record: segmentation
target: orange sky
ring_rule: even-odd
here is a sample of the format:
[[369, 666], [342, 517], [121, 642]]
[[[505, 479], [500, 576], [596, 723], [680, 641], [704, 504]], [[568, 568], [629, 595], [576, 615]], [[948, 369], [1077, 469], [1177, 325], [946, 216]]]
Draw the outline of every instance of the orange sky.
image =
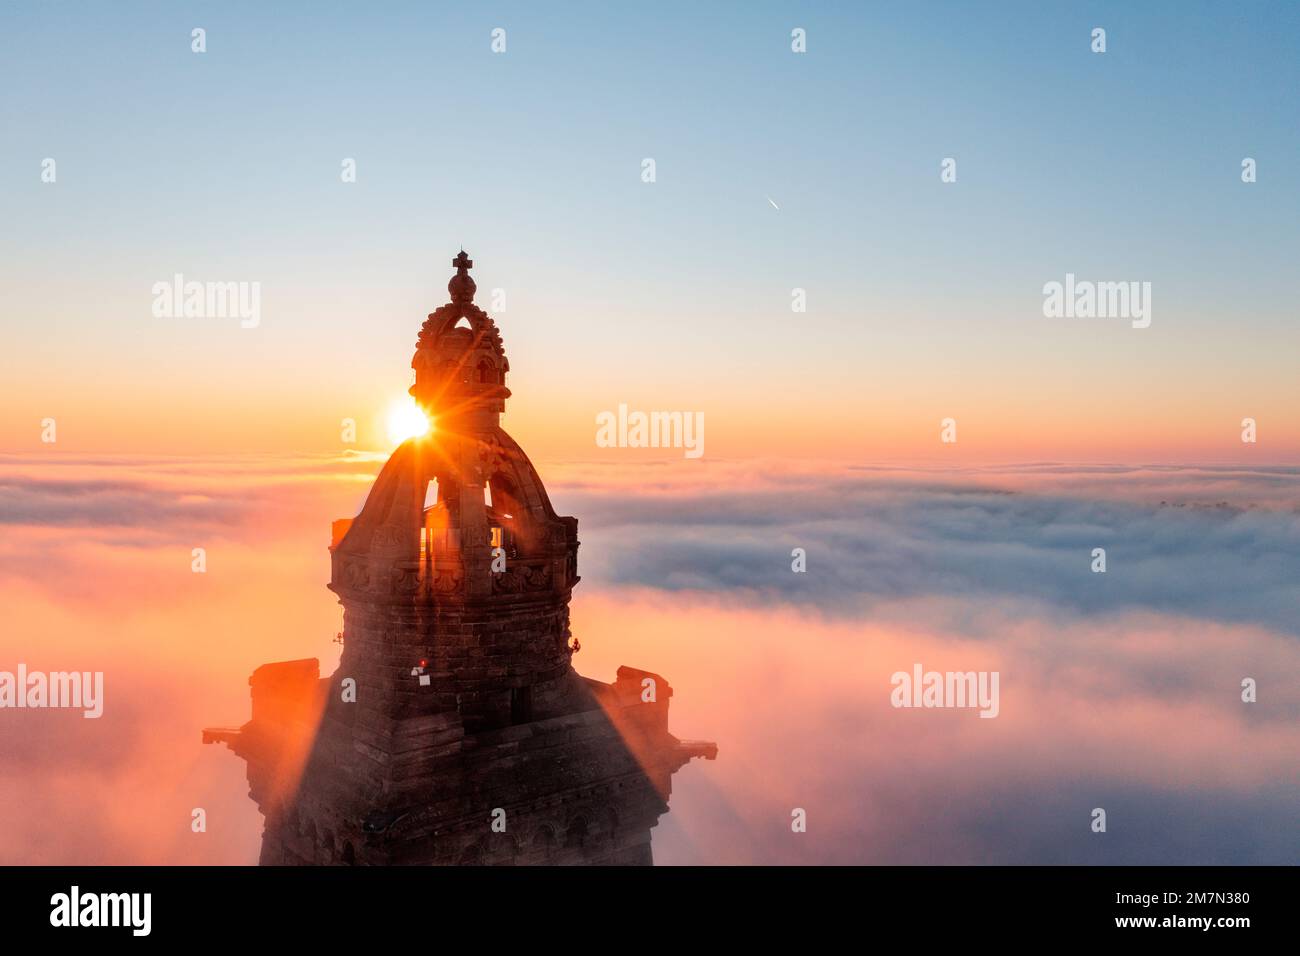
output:
[[[941, 381], [929, 368], [909, 383], [906, 376], [844, 381], [831, 378], [813, 387], [794, 386], [790, 374], [769, 384], [738, 378], [694, 384], [650, 381], [654, 369], [630, 366], [620, 381], [598, 378], [558, 370], [554, 358], [534, 368], [544, 358], [511, 350], [508, 325], [504, 333], [514, 369], [504, 425], [536, 459], [676, 457], [668, 452], [596, 447], [596, 415], [624, 403], [634, 410], [701, 411], [706, 417], [706, 456], [815, 458], [860, 461], [899, 460], [1011, 461], [1050, 459], [1065, 460], [1290, 462], [1300, 459], [1300, 396], [1282, 374], [1178, 382], [1176, 374], [1112, 376], [1095, 384], [1084, 374], [1051, 380], [1052, 369], [1026, 371], [1014, 379]], [[331, 387], [314, 386], [303, 368], [285, 368], [279, 382], [266, 370], [210, 366], [187, 381], [174, 370], [157, 372], [149, 357], [102, 369], [93, 378], [75, 366], [52, 375], [21, 368], [7, 385], [5, 417], [0, 422], [0, 449], [15, 452], [123, 452], [177, 454], [238, 452], [335, 454], [347, 448], [390, 450], [384, 419], [411, 380], [406, 350], [396, 343], [394, 351], [367, 382], [348, 377], [343, 354], [326, 362]], [[1258, 422], [1258, 443], [1241, 443], [1241, 420], [1249, 415]], [[957, 421], [957, 443], [940, 442], [941, 421], [950, 416]], [[340, 440], [343, 418], [356, 420], [357, 443], [347, 446]], [[57, 424], [57, 444], [42, 444], [42, 421], [53, 416]]]

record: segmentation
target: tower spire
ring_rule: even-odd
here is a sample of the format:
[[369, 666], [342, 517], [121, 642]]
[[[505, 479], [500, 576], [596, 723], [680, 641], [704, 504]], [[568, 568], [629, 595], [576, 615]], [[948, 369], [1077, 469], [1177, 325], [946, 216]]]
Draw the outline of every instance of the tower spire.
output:
[[488, 314], [472, 302], [477, 287], [469, 272], [474, 260], [463, 249], [450, 261], [456, 270], [448, 284], [450, 301], [434, 311], [422, 325], [412, 366], [416, 372], [416, 380], [409, 392], [427, 414], [438, 419], [440, 431], [446, 424], [465, 434], [482, 435], [496, 426], [510, 392], [505, 383], [509, 369], [499, 331]]
[[469, 275], [468, 270], [473, 267], [473, 262], [463, 248], [451, 262], [457, 271], [448, 284], [448, 289], [453, 303], [468, 303], [472, 301], [476, 288], [475, 282]]

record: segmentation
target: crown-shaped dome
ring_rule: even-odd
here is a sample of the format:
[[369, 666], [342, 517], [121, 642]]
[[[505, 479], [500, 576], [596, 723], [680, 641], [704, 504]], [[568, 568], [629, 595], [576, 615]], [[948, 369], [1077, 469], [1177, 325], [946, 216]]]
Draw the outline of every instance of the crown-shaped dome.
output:
[[472, 302], [477, 287], [468, 272], [474, 263], [462, 249], [452, 263], [457, 270], [448, 285], [451, 301], [430, 314], [420, 330], [412, 366], [416, 372], [416, 382], [409, 392], [428, 415], [436, 419], [480, 418], [483, 425], [494, 424], [511, 392], [505, 385], [505, 377], [509, 369], [500, 334], [491, 317]]
[[[497, 327], [472, 301], [471, 261], [463, 251], [453, 262], [452, 301], [431, 314], [421, 330], [412, 364], [417, 379], [410, 392], [435, 422], [430, 432], [402, 443], [382, 469], [359, 515], [335, 524], [330, 585], [346, 607], [346, 666], [376, 679], [375, 699], [394, 699], [387, 710], [408, 715], [456, 712], [468, 728], [502, 726], [521, 714], [546, 715], [564, 712], [576, 685], [570, 664], [568, 601], [577, 581], [577, 518], [556, 515], [541, 480], [524, 451], [498, 424], [509, 391], [503, 381], [508, 368]], [[427, 666], [429, 694], [408, 694], [410, 668]]]

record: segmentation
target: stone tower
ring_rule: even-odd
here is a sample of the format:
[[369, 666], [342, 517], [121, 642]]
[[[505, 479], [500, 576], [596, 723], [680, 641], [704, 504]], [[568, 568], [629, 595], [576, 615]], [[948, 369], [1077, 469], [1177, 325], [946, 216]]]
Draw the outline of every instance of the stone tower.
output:
[[[343, 670], [358, 680], [358, 712], [379, 711], [401, 720], [455, 711], [470, 733], [561, 713], [573, 707], [573, 673], [570, 666], [568, 603], [577, 578], [577, 519], [558, 517], [530, 460], [498, 423], [510, 393], [505, 384], [509, 366], [495, 322], [473, 303], [472, 263], [463, 251], [453, 262], [458, 271], [448, 285], [451, 301], [430, 315], [420, 331], [414, 357], [415, 383], [410, 392], [434, 425], [430, 434], [403, 443], [380, 473], [366, 504], [333, 548], [331, 586], [345, 610]], [[423, 666], [426, 684], [412, 678], [411, 669]]]
[[344, 608], [343, 652], [337, 672], [322, 681], [315, 659], [264, 665], [251, 676], [253, 716], [240, 730], [207, 729], [204, 740], [225, 742], [247, 760], [251, 793], [266, 817], [263, 863], [650, 862], [649, 830], [666, 810], [672, 773], [693, 756], [716, 756], [713, 743], [678, 741], [666, 728], [671, 688], [659, 674], [623, 667], [614, 685], [582, 678], [572, 669], [568, 604], [577, 576], [577, 518], [557, 516], [534, 466], [498, 423], [508, 397], [508, 363], [495, 322], [473, 302], [472, 260], [461, 250], [448, 286], [451, 301], [428, 316], [417, 338], [411, 394], [433, 424], [428, 433], [402, 443], [383, 467], [359, 515], [334, 522], [330, 585]]

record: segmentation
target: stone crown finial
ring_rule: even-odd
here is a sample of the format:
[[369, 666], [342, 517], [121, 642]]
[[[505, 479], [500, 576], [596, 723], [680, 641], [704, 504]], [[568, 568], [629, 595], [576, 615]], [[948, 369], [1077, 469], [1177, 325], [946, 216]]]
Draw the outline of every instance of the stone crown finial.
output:
[[473, 267], [473, 262], [463, 248], [451, 263], [457, 270], [457, 274], [453, 276], [448, 285], [448, 290], [453, 302], [464, 303], [471, 302], [476, 291], [476, 285], [473, 279], [468, 275], [468, 270]]

